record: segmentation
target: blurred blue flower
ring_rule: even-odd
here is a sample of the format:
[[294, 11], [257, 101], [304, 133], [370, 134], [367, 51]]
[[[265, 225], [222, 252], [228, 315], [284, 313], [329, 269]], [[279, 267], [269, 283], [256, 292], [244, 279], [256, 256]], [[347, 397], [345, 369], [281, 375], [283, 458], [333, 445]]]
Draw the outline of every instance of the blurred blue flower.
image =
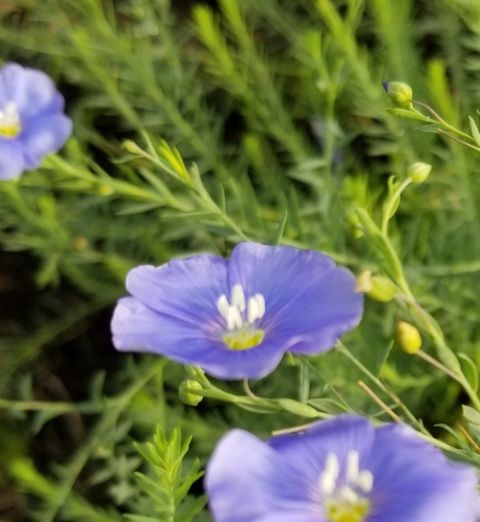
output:
[[205, 481], [215, 522], [471, 522], [476, 522], [477, 500], [477, 477], [473, 468], [451, 462], [438, 450], [424, 441], [410, 428], [400, 425], [391, 425], [375, 428], [365, 419], [355, 416], [341, 416], [331, 420], [317, 423], [303, 433], [277, 436], [264, 443], [247, 432], [235, 430], [226, 435], [220, 442], [209, 463]]
[[10, 63], [0, 69], [0, 179], [10, 179], [20, 176], [24, 170], [37, 168], [45, 155], [58, 151], [70, 135], [72, 130], [71, 120], [63, 113], [64, 105], [64, 100], [49, 77], [40, 71]]
[[363, 297], [355, 291], [356, 279], [347, 269], [336, 266], [331, 258], [318, 252], [283, 246], [268, 246], [245, 241], [235, 247], [229, 260], [216, 256], [205, 254], [172, 261], [160, 267], [141, 266], [132, 270], [127, 276], [126, 287], [132, 296], [121, 299], [118, 303], [112, 319], [113, 343], [118, 350], [151, 352], [164, 355], [176, 361], [200, 366], [213, 376], [227, 379], [260, 378], [272, 371], [279, 363], [285, 352], [309, 355], [325, 351], [332, 347], [341, 335], [359, 323], [363, 309]]

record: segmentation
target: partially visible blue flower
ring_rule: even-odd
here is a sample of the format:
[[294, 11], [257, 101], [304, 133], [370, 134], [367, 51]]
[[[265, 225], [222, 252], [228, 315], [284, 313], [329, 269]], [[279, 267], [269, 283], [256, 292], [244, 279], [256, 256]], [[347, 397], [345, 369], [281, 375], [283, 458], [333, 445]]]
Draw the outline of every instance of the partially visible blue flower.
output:
[[205, 482], [214, 522], [475, 522], [477, 510], [477, 477], [473, 468], [451, 462], [438, 450], [424, 441], [411, 429], [402, 425], [391, 425], [375, 428], [365, 419], [355, 416], [341, 416], [331, 420], [317, 423], [303, 433], [279, 436], [263, 442], [247, 432], [235, 430], [226, 435], [219, 443], [208, 466]]
[[38, 167], [43, 157], [60, 149], [72, 132], [72, 121], [63, 113], [64, 105], [64, 100], [49, 77], [40, 71], [11, 63], [0, 68], [0, 179], [10, 179], [20, 176], [24, 170], [34, 169]]
[[141, 266], [132, 270], [127, 277], [126, 286], [132, 297], [123, 298], [118, 302], [112, 321], [113, 343], [118, 350], [151, 352], [164, 355], [176, 361], [200, 366], [212, 375], [226, 379], [259, 378], [273, 371], [287, 351], [308, 356], [329, 350], [341, 335], [358, 324], [363, 310], [363, 298], [355, 289], [355, 277], [345, 268], [337, 267], [331, 258], [318, 252], [283, 246], [268, 246], [244, 241], [235, 247], [229, 260], [214, 255], [204, 254], [172, 261], [160, 267]]

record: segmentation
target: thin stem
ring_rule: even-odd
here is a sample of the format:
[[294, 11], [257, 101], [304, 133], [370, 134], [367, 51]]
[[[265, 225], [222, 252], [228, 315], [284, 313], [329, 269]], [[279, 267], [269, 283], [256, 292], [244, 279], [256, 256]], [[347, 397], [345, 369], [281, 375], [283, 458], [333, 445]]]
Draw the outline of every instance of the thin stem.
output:
[[313, 423], [302, 424], [304, 425], [299, 425], [294, 427], [281, 429], [272, 431], [272, 435], [274, 436], [285, 435], [301, 432], [309, 428], [317, 422], [311, 422]]
[[449, 134], [444, 130], [442, 129], [438, 129], [438, 133], [455, 141], [478, 152], [480, 152], [480, 148], [470, 143], [468, 143], [460, 139], [453, 135]]
[[254, 394], [250, 387], [248, 379], [244, 379], [243, 382], [243, 387], [246, 394], [248, 396], [254, 400], [258, 400], [260, 398]]
[[432, 437], [428, 431], [396, 394], [392, 391], [378, 378], [363, 365], [342, 343], [339, 343], [338, 349], [340, 353], [348, 358], [359, 369], [383, 392], [390, 397], [403, 412], [410, 422], [422, 433], [427, 437]]
[[[442, 118], [436, 111], [426, 104], [418, 101], [414, 101], [415, 105], [419, 105], [429, 111], [434, 117], [445, 129], [455, 133], [462, 137], [473, 141], [473, 138], [469, 135], [463, 132], [451, 125]], [[417, 111], [414, 109], [415, 112], [419, 112]]]
[[462, 424], [459, 424], [459, 428], [462, 433], [466, 439], [472, 446], [475, 450], [476, 452], [480, 453], [480, 447], [473, 438], [467, 430]]
[[383, 212], [381, 231], [386, 237], [387, 235], [389, 222], [392, 216], [391, 215], [395, 204], [398, 200], [402, 193], [408, 186], [412, 181], [410, 178], [406, 178], [388, 200]]
[[420, 349], [414, 354], [436, 368], [459, 383], [462, 384], [461, 378], [453, 372], [440, 362], [431, 356], [427, 353]]
[[386, 413], [396, 422], [402, 422], [401, 418], [383, 401], [381, 400], [379, 396], [375, 394], [373, 390], [366, 385], [362, 380], [357, 381], [357, 385]]

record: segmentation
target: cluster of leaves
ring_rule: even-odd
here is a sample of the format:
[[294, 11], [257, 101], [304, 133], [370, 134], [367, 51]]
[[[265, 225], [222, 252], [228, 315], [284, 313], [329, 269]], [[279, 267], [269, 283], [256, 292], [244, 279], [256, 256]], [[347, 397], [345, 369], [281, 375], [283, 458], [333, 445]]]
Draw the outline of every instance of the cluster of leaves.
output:
[[[455, 351], [465, 353], [474, 369], [479, 363], [480, 238], [478, 231], [480, 188], [475, 152], [432, 132], [421, 132], [388, 112], [389, 101], [380, 85], [383, 79], [400, 79], [412, 84], [416, 98], [430, 103], [455, 127], [470, 128], [465, 115], [475, 115], [479, 102], [480, 5], [469, 1], [354, 0], [221, 0], [212, 7], [200, 2], [157, 0], [6, 0], [0, 7], [0, 57], [41, 68], [56, 78], [75, 123], [74, 137], [60, 157], [47, 158], [40, 170], [0, 186], [0, 239], [3, 249], [29, 256], [28, 270], [40, 291], [26, 297], [27, 319], [10, 315], [1, 344], [0, 402], [5, 429], [0, 438], [5, 478], [29, 493], [25, 509], [33, 520], [117, 520], [130, 511], [140, 520], [172, 516], [160, 511], [164, 498], [175, 507], [198, 471], [178, 475], [184, 449], [175, 431], [170, 439], [158, 434], [150, 449], [142, 453], [160, 479], [134, 481], [132, 475], [139, 461], [130, 441], [147, 439], [158, 425], [164, 434], [177, 425], [194, 436], [195, 452], [205, 459], [219, 435], [233, 424], [264, 433], [298, 422], [290, 402], [280, 415], [254, 417], [230, 404], [186, 409], [175, 396], [184, 371], [147, 359], [135, 365], [123, 355], [116, 355], [108, 342], [108, 309], [124, 291], [123, 278], [130, 267], [147, 262], [159, 264], [173, 257], [203, 250], [225, 254], [241, 238], [320, 249], [357, 271], [381, 266], [360, 234], [354, 207], [363, 207], [375, 218], [380, 215], [390, 176], [403, 180], [408, 164], [420, 160], [434, 165], [428, 183], [406, 192], [390, 226], [390, 240], [418, 302], [438, 320]], [[398, 305], [369, 303], [362, 326], [346, 341], [354, 362], [339, 351], [310, 362], [287, 361], [276, 374], [258, 384], [255, 391], [267, 397], [294, 397], [322, 412], [356, 411], [376, 416], [383, 414], [354, 383], [366, 372], [395, 389], [417, 417], [425, 417], [426, 423], [453, 422], [460, 416], [460, 385], [390, 349]], [[46, 436], [76, 434], [63, 452], [42, 454]], [[204, 501], [191, 498], [170, 520], [187, 520]], [[107, 365], [105, 386], [85, 392], [94, 373]], [[34, 385], [26, 390], [16, 377], [32, 372]], [[84, 373], [64, 369], [94, 358]], [[178, 471], [166, 484], [165, 466]], [[243, 393], [234, 384], [224, 393]], [[35, 463], [24, 458], [31, 450]]]

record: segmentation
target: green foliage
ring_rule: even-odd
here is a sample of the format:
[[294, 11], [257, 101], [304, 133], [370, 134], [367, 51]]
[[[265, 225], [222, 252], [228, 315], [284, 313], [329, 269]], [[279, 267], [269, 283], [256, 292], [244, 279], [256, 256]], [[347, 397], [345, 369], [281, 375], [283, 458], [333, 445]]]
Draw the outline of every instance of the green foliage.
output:
[[176, 427], [168, 438], [161, 428], [157, 428], [156, 432], [151, 441], [141, 445], [136, 445], [137, 449], [144, 459], [151, 471], [149, 475], [137, 471], [136, 476], [140, 492], [146, 497], [142, 503], [149, 505], [149, 508], [142, 507], [142, 512], [150, 512], [152, 516], [134, 515], [127, 515], [127, 519], [133, 522], [191, 522], [203, 509], [207, 500], [203, 497], [194, 498], [187, 495], [191, 487], [203, 474], [200, 470], [200, 463], [198, 459], [193, 460], [185, 470], [184, 461], [191, 442], [191, 436], [182, 441], [181, 431]]
[[[204, 464], [216, 440], [233, 425], [262, 434], [341, 412], [356, 411], [384, 421], [389, 416], [357, 383], [360, 379], [397, 415], [452, 454], [478, 464], [478, 453], [462, 434], [463, 427], [478, 441], [477, 395], [480, 348], [479, 318], [480, 264], [478, 147], [480, 3], [463, 0], [221, 0], [217, 4], [175, 0], [6, 0], [0, 7], [0, 61], [18, 61], [44, 70], [56, 79], [74, 122], [74, 136], [60, 154], [46, 158], [39, 170], [0, 186], [0, 243], [14, 260], [29, 260], [19, 277], [30, 281], [24, 300], [9, 307], [2, 322], [0, 390], [2, 463], [5, 478], [23, 490], [21, 519], [49, 522], [65, 520], [123, 520], [125, 513], [136, 520], [208, 520], [201, 492], [187, 493], [200, 468], [185, 453], [189, 436], [182, 443], [176, 427], [193, 436], [192, 451]], [[358, 274], [365, 268], [387, 279], [397, 288], [396, 301], [381, 304], [368, 299], [362, 325], [343, 340], [344, 346], [315, 359], [287, 358], [275, 374], [243, 390], [240, 384], [210, 382], [200, 373], [145, 356], [136, 361], [114, 351], [106, 340], [111, 306], [124, 292], [124, 276], [131, 267], [206, 250], [225, 256], [236, 242], [245, 239], [323, 250]], [[395, 320], [406, 319], [421, 331], [424, 351], [438, 356], [456, 380], [394, 348]], [[402, 81], [413, 87], [414, 109], [391, 107], [381, 80]], [[178, 401], [178, 387], [187, 377], [205, 399], [195, 408]], [[422, 185], [407, 184], [408, 167], [417, 161], [432, 164], [432, 172]], [[0, 280], [0, 289], [13, 287], [8, 303], [22, 286], [13, 270]], [[158, 429], [155, 439], [142, 450], [143, 465], [132, 442], [149, 438]]]

